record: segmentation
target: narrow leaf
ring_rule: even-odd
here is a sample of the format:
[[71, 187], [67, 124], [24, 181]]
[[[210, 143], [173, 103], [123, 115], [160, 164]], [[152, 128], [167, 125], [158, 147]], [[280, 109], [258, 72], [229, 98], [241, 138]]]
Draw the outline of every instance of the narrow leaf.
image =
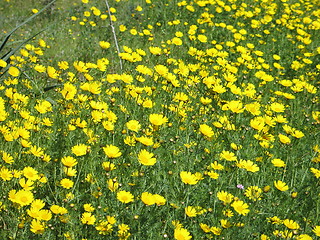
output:
[[59, 87], [63, 86], [60, 84], [59, 85], [55, 85], [46, 87], [44, 88], [44, 92], [48, 91], [52, 89], [54, 89], [58, 87]]
[[2, 49], [3, 48], [10, 37], [15, 31], [25, 24], [30, 21], [46, 9], [53, 4], [56, 0], [54, 0], [52, 1], [39, 11], [35, 14], [34, 14], [30, 17], [28, 18], [23, 22], [17, 26], [8, 33], [5, 38], [2, 42], [0, 46], [0, 52]]
[[45, 30], [46, 30], [46, 28], [42, 30], [35, 34], [29, 38], [25, 40], [15, 48], [5, 55], [2, 59], [5, 61], [6, 61], [18, 50], [26, 43], [42, 32]]

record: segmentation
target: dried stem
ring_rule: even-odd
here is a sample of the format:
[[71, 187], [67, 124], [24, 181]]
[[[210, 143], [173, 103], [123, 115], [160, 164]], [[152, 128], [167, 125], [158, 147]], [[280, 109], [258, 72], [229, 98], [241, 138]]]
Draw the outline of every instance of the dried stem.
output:
[[120, 66], [121, 71], [123, 69], [122, 60], [120, 56], [120, 52], [121, 54], [119, 47], [116, 35], [115, 30], [113, 23], [109, 5], [108, 0], [105, 0], [109, 16], [110, 22], [110, 24], [112, 31], [115, 43], [118, 54]]

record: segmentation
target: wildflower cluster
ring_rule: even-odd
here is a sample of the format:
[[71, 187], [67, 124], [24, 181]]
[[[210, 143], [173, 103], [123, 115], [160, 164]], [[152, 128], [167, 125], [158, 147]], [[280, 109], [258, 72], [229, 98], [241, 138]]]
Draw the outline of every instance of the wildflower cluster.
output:
[[[41, 237], [47, 239], [59, 238], [63, 239], [159, 239], [166, 238], [182, 240], [220, 237], [230, 239], [241, 234], [244, 238], [267, 239], [315, 239], [320, 236], [319, 209], [320, 148], [319, 135], [320, 114], [319, 107], [320, 42], [318, 36], [320, 28], [320, 3], [305, 1], [223, 1], [206, 0], [188, 1], [161, 1], [147, 0], [138, 4], [120, 0], [110, 1], [111, 7], [104, 5], [104, 1], [80, 0], [70, 6], [59, 6], [55, 11], [68, 15], [63, 18], [68, 38], [55, 29], [47, 30], [61, 37], [60, 41], [73, 41], [68, 48], [55, 51], [54, 39], [47, 33], [25, 45], [7, 61], [0, 59], [0, 153], [1, 215], [0, 235], [13, 239]], [[0, 4], [9, 7], [15, 3], [7, 1]], [[105, 32], [111, 23], [112, 28]]]

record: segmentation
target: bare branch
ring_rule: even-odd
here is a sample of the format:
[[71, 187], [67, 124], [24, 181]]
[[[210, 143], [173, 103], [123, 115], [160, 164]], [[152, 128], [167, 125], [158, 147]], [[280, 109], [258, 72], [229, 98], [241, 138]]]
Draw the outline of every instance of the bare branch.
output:
[[116, 35], [115, 30], [113, 23], [109, 5], [108, 0], [105, 0], [109, 16], [110, 22], [110, 24], [112, 31], [115, 43], [118, 54], [120, 66], [121, 71], [123, 69], [122, 60], [120, 56], [120, 52], [121, 54], [119, 47]]

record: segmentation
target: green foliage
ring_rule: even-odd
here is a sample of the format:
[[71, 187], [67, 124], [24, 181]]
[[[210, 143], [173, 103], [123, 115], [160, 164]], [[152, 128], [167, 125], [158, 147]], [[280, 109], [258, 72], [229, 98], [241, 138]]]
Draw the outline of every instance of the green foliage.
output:
[[[8, 50], [6, 53], [2, 53], [6, 50], [6, 45], [11, 36], [20, 28], [25, 25], [29, 22], [39, 14], [41, 13], [53, 4], [56, 0], [54, 0], [49, 3], [43, 8], [41, 10], [34, 14], [30, 17], [25, 20], [25, 21], [18, 25], [14, 28], [5, 36], [0, 45], [0, 54], [2, 55], [0, 59], [7, 63], [8, 65], [10, 62], [10, 57], [14, 54], [24, 45], [39, 34], [45, 30], [42, 30], [35, 34], [31, 37], [30, 38], [25, 40], [13, 49]], [[0, 70], [2, 70], [4, 68], [0, 66]], [[1, 77], [2, 73], [0, 76]]]

